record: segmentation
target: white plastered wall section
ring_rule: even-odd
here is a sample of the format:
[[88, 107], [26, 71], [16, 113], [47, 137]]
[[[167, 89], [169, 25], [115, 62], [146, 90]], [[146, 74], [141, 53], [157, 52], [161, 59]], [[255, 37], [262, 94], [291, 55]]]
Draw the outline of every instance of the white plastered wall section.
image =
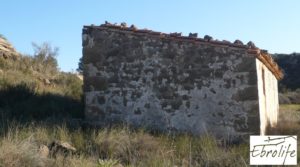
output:
[[261, 135], [265, 135], [267, 126], [271, 126], [272, 127], [276, 126], [279, 109], [278, 90], [278, 82], [276, 78], [273, 74], [260, 60], [256, 59], [257, 76], [258, 86], [259, 105], [260, 119], [260, 133]]

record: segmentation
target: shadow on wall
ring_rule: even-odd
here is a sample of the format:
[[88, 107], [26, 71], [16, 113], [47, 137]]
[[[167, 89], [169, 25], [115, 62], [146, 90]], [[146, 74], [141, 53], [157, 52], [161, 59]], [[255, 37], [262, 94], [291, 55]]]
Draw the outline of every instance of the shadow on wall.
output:
[[46, 93], [43, 94], [34, 92], [36, 91], [31, 87], [25, 84], [20, 84], [13, 86], [9, 86], [6, 88], [0, 90], [0, 121], [2, 125], [6, 121], [14, 120], [19, 122], [24, 123], [34, 121], [45, 121], [50, 120], [54, 122], [62, 122], [62, 120], [73, 119], [75, 118], [80, 119], [84, 117], [83, 108], [83, 102], [82, 100], [56, 94]]

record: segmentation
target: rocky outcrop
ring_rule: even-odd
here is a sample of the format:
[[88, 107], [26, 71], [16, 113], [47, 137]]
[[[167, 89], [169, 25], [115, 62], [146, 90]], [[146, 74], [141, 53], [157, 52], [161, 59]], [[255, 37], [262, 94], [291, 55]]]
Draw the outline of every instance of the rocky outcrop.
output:
[[71, 154], [76, 152], [76, 148], [72, 146], [72, 145], [67, 142], [65, 142], [56, 140], [52, 142], [47, 146], [43, 144], [40, 145], [38, 151], [41, 157], [42, 157], [46, 158], [50, 156], [51, 157], [56, 157], [58, 154], [66, 156], [71, 155]]
[[45, 145], [41, 144], [43, 145], [40, 145], [38, 151], [41, 157], [47, 158], [49, 155], [49, 148]]
[[18, 58], [20, 55], [10, 43], [4, 38], [0, 36], [0, 57], [7, 58]]
[[72, 145], [67, 142], [59, 141], [56, 140], [54, 141], [48, 146], [49, 148], [49, 152], [51, 157], [56, 157], [57, 154], [62, 154], [66, 156], [71, 154], [75, 152], [76, 152], [76, 148], [72, 146]]

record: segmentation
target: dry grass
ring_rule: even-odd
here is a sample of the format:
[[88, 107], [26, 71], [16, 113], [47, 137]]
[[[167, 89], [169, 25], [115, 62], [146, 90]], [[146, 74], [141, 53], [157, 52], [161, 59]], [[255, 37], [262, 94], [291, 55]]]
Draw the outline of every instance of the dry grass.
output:
[[[20, 56], [18, 60], [0, 58], [0, 70], [1, 68], [0, 77], [0, 90], [3, 90], [10, 86], [14, 86], [22, 84], [30, 85], [38, 94], [45, 93], [51, 93], [60, 95], [69, 96], [75, 98], [80, 99], [82, 92], [82, 80], [79, 79], [76, 74], [72, 73], [61, 72], [57, 69], [53, 71], [50, 67], [43, 66], [42, 62], [37, 62], [35, 57], [30, 56]], [[41, 68], [42, 70], [38, 70]], [[46, 79], [48, 82], [47, 84]]]
[[280, 105], [280, 110], [282, 111], [281, 115], [285, 117], [284, 113], [282, 112], [291, 112], [289, 111], [293, 112], [296, 111], [300, 111], [300, 104], [284, 104]]
[[[49, 126], [42, 124], [35, 124], [21, 125], [16, 123], [12, 123], [4, 130], [0, 131], [0, 166], [10, 167], [15, 166], [72, 166], [76, 167], [91, 166], [116, 166], [121, 164], [123, 166], [153, 166], [157, 167], [180, 166], [238, 166], [248, 166], [249, 162], [249, 146], [247, 143], [238, 145], [220, 145], [218, 141], [213, 137], [208, 135], [200, 137], [185, 135], [179, 135], [175, 136], [162, 134], [158, 135], [154, 135], [142, 130], [137, 130], [133, 131], [126, 127], [118, 127], [98, 130], [94, 129], [69, 129], [66, 125], [56, 126]], [[295, 106], [285, 106], [284, 111], [281, 107], [279, 122], [276, 132], [279, 134], [285, 134], [300, 135], [300, 112], [295, 110]], [[59, 155], [55, 157], [42, 157], [38, 152], [38, 146], [41, 144], [49, 145], [54, 140], [60, 140], [68, 142], [78, 149], [75, 154], [67, 156]]]
[[268, 133], [270, 134], [285, 135], [300, 135], [300, 113], [299, 108], [300, 110], [300, 105], [298, 104], [286, 104], [280, 106], [280, 110], [279, 114], [278, 123], [276, 127], [277, 128], [272, 128], [268, 129]]
[[[248, 145], [230, 146], [219, 146], [214, 138], [210, 136], [196, 137], [185, 135], [174, 136], [162, 135], [152, 135], [142, 130], [134, 131], [124, 128], [119, 128], [96, 130], [88, 130], [84, 131], [80, 129], [74, 130], [70, 130], [64, 126], [51, 127], [40, 125], [30, 125], [24, 126], [12, 125], [6, 133], [0, 137], [0, 164], [6, 167], [15, 166], [115, 166], [120, 163], [124, 166], [212, 166], [247, 166], [248, 162]], [[38, 146], [41, 144], [47, 144], [56, 139], [69, 142], [76, 147], [78, 151], [74, 154], [67, 157], [60, 155], [55, 158], [45, 158], [38, 154]]]
[[1, 140], [0, 149], [0, 166], [7, 167], [29, 166], [34, 167], [46, 166], [47, 162], [47, 159], [42, 157], [38, 153], [38, 148], [36, 145], [32, 144], [32, 141], [30, 141], [30, 138], [23, 140], [18, 140], [8, 137], [5, 138]]
[[[32, 167], [58, 167], [62, 166], [71, 167], [106, 167], [121, 166], [169, 167], [180, 166], [184, 167], [191, 166], [204, 166], [208, 167], [229, 166], [237, 167], [248, 166], [249, 162], [249, 146], [247, 143], [238, 145], [220, 145], [218, 141], [213, 137], [209, 135], [200, 137], [185, 135], [154, 135], [142, 130], [137, 130], [133, 131], [125, 127], [119, 127], [98, 130], [94, 129], [71, 129], [64, 125], [51, 125], [32, 123], [23, 124], [17, 123], [6, 123], [6, 117], [0, 117], [0, 167], [20, 167], [25, 166]], [[6, 107], [0, 108], [0, 112], [19, 113], [14, 115], [44, 115], [48, 117], [47, 113], [56, 114], [66, 112], [74, 113], [75, 109], [82, 111], [77, 105], [70, 105], [74, 102], [66, 99], [66, 97], [71, 97], [79, 100], [82, 93], [81, 88], [82, 82], [73, 74], [59, 73], [43, 73], [38, 71], [40, 64], [33, 64], [34, 59], [24, 56], [21, 61], [5, 61], [0, 58], [0, 66], [2, 70], [0, 74], [0, 88], [2, 95], [2, 103], [7, 103]], [[300, 134], [300, 128], [299, 123], [300, 117], [299, 113], [300, 105], [284, 105], [281, 109], [279, 125], [276, 131], [280, 134]], [[41, 144], [48, 145], [55, 140], [59, 140], [67, 142], [73, 145], [78, 151], [74, 154], [66, 157], [63, 155], [58, 155], [54, 157], [44, 157], [40, 155], [38, 149]], [[45, 93], [59, 94], [63, 97], [58, 96], [42, 95]], [[51, 84], [45, 84], [43, 79], [49, 79]], [[25, 87], [17, 86], [25, 83]], [[24, 94], [29, 95], [23, 98]], [[30, 67], [33, 65], [37, 67]]]
[[300, 105], [298, 104], [288, 104], [284, 105], [281, 105], [280, 108], [278, 123], [276, 128], [272, 128], [268, 129], [268, 133], [274, 135], [297, 135], [298, 137], [298, 150], [297, 154], [298, 156], [297, 160], [299, 164], [300, 160], [300, 149], [299, 151], [300, 145], [299, 139], [300, 135]]

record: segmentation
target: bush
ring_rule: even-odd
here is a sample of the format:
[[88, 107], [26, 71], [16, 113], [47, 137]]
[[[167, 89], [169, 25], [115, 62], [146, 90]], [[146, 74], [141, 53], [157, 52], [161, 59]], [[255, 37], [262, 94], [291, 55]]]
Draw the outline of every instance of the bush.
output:
[[36, 65], [36, 70], [40, 72], [53, 74], [58, 72], [58, 64], [56, 58], [58, 54], [58, 50], [60, 50], [56, 47], [52, 48], [52, 46], [48, 43], [45, 42], [40, 45], [35, 44], [37, 43], [32, 43], [34, 50], [34, 61], [37, 66]]

